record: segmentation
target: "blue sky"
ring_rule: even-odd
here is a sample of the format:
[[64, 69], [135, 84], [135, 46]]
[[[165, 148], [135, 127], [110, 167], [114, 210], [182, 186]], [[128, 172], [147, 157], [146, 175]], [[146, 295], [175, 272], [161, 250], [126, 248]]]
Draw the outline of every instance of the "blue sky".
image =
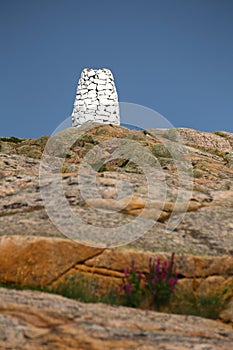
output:
[[74, 100], [77, 81], [83, 68], [88, 67], [98, 68], [105, 67], [111, 69], [114, 75], [120, 101], [140, 104], [156, 110], [169, 120], [176, 127], [188, 127], [206, 131], [227, 130], [233, 133], [233, 0], [227, 0], [106, 0], [0, 0], [0, 109], [1, 119], [0, 136], [37, 137], [51, 134], [58, 125], [71, 114]]

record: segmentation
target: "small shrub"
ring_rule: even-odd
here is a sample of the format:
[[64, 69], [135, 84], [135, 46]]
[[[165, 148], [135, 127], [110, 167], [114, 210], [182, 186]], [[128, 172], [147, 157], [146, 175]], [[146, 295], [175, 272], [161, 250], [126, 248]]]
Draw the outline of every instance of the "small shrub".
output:
[[175, 286], [178, 280], [178, 277], [174, 267], [174, 252], [172, 254], [170, 262], [164, 261], [162, 265], [159, 257], [155, 263], [150, 257], [149, 264], [149, 273], [145, 274], [146, 279], [145, 286], [147, 290], [151, 293], [153, 300], [154, 304], [158, 307], [161, 305], [167, 304], [171, 296], [174, 292]]
[[67, 153], [65, 157], [66, 159], [70, 159], [71, 158], [71, 154], [69, 153]]
[[124, 275], [123, 282], [118, 290], [123, 297], [121, 299], [121, 303], [132, 307], [138, 307], [143, 298], [145, 292], [143, 289], [142, 282], [142, 278], [143, 278], [142, 274], [137, 268], [135, 264], [135, 260], [132, 260], [131, 263], [130, 267], [126, 267], [124, 270]]
[[128, 306], [137, 307], [144, 303], [145, 303], [145, 298], [148, 298], [149, 302], [149, 306], [155, 305], [158, 308], [169, 302], [170, 297], [174, 292], [175, 286], [178, 280], [177, 272], [175, 272], [174, 259], [174, 252], [172, 254], [170, 262], [164, 261], [161, 265], [161, 261], [159, 258], [154, 262], [151, 257], [149, 260], [149, 272], [143, 274], [136, 266], [134, 260], [131, 261], [131, 266], [124, 269], [124, 275], [122, 283], [117, 291], [122, 295], [124, 304]]

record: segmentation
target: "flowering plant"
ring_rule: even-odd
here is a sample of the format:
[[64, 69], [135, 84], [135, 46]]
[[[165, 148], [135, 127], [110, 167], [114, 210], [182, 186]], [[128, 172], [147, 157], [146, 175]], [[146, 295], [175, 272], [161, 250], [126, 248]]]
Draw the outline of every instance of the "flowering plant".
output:
[[152, 299], [153, 302], [157, 307], [168, 302], [172, 293], [174, 293], [175, 287], [178, 280], [178, 276], [175, 270], [174, 259], [175, 254], [172, 253], [170, 261], [165, 261], [161, 264], [161, 259], [158, 257], [156, 261], [151, 258], [149, 260], [149, 272], [143, 273], [137, 269], [134, 258], [131, 262], [130, 267], [124, 268], [124, 275], [122, 283], [117, 291], [124, 295], [126, 304], [129, 306], [137, 307], [148, 294]]
[[142, 297], [143, 292], [142, 283], [142, 274], [137, 268], [135, 264], [135, 260], [133, 259], [132, 259], [130, 267], [125, 267], [124, 272], [123, 282], [120, 286], [120, 293], [124, 294], [126, 298], [126, 303], [128, 306], [137, 307]]
[[159, 257], [156, 261], [152, 261], [152, 258], [149, 259], [149, 272], [145, 274], [145, 288], [152, 294], [155, 304], [159, 305], [168, 302], [170, 297], [172, 293], [174, 293], [175, 286], [178, 280], [178, 275], [175, 271], [174, 260], [174, 252], [172, 254], [170, 262], [164, 261], [161, 265], [161, 260]]

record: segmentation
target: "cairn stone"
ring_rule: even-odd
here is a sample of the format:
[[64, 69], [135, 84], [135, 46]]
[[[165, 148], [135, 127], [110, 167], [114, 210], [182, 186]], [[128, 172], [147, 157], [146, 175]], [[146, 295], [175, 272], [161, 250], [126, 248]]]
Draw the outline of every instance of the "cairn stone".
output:
[[79, 126], [88, 121], [98, 122], [105, 124], [113, 124], [120, 125], [120, 118], [118, 98], [113, 76], [110, 70], [105, 68], [103, 69], [93, 69], [85, 68], [82, 73], [78, 83], [77, 92], [72, 114], [72, 126]]

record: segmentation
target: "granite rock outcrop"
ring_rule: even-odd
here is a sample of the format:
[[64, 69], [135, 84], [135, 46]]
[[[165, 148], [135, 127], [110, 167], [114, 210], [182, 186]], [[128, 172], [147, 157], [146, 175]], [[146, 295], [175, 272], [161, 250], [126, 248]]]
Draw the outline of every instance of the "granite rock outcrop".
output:
[[[110, 241], [107, 227], [117, 227], [132, 221], [139, 215], [155, 221], [153, 226], [135, 241], [135, 232], [128, 232], [129, 243], [115, 248], [86, 246], [83, 241], [73, 242], [57, 229], [49, 217], [41, 197], [39, 178], [40, 162], [48, 137], [36, 139], [21, 139], [13, 137], [0, 137], [0, 284], [7, 285], [39, 287], [55, 287], [65, 282], [67, 277], [83, 275], [96, 283], [98, 294], [103, 295], [109, 286], [117, 286], [122, 277], [122, 269], [134, 258], [141, 270], [146, 271], [149, 257], [167, 258], [174, 251], [179, 275], [179, 289], [188, 290], [197, 295], [205, 294], [210, 295], [216, 291], [223, 291], [228, 304], [220, 314], [218, 322], [197, 317], [166, 314], [145, 310], [138, 310], [117, 306], [113, 307], [101, 304], [85, 304], [49, 294], [32, 291], [18, 291], [0, 288], [0, 348], [7, 349], [77, 349], [155, 349], [181, 349], [229, 349], [233, 340], [232, 330], [233, 318], [233, 221], [232, 217], [233, 205], [233, 134], [222, 131], [213, 133], [196, 131], [191, 129], [159, 130], [157, 134], [150, 130], [130, 130], [121, 126], [96, 124], [73, 144], [68, 153], [59, 155], [64, 161], [61, 171], [64, 194], [73, 212], [87, 224], [102, 226], [104, 239]], [[134, 141], [149, 152], [144, 154], [149, 165], [153, 165], [151, 154], [159, 165], [157, 190], [166, 182], [166, 195], [163, 200], [153, 191], [148, 202], [148, 181], [142, 170], [130, 157], [132, 148], [122, 150], [114, 144], [118, 140]], [[179, 148], [180, 142], [176, 136], [178, 131], [187, 152], [181, 156], [191, 165], [192, 186], [184, 188], [189, 199], [188, 204], [176, 203], [179, 181], [174, 160], [166, 145]], [[94, 146], [102, 151], [91, 158], [91, 168], [95, 173], [100, 197], [92, 196], [93, 190], [88, 172], [82, 188], [87, 195], [87, 200], [83, 198], [78, 176], [81, 163]], [[172, 231], [166, 230], [170, 217], [179, 219], [177, 227]], [[79, 229], [85, 236], [85, 225]]]

